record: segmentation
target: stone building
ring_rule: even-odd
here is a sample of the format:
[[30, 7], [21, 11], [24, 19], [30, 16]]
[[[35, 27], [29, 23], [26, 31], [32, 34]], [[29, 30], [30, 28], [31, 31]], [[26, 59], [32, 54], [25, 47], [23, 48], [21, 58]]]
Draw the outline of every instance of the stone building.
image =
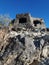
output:
[[18, 14], [17, 13], [16, 18], [14, 23], [15, 27], [21, 24], [22, 26], [22, 24], [25, 25], [25, 24], [30, 25], [34, 28], [38, 28], [45, 29], [46, 28], [44, 22], [44, 20], [40, 18], [36, 18], [32, 17], [29, 13], [24, 13], [26, 14]]

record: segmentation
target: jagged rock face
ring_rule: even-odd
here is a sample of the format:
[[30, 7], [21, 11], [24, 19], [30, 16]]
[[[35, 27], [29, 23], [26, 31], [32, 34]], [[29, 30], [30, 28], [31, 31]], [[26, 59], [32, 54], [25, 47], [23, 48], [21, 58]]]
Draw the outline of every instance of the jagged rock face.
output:
[[[1, 36], [0, 34], [0, 39], [4, 41], [0, 41], [0, 65], [49, 65], [49, 51], [48, 53], [49, 49], [49, 35], [47, 35], [46, 31], [43, 31], [43, 29], [36, 28], [34, 29], [32, 25], [29, 24], [27, 27], [28, 22], [27, 25], [25, 22], [25, 25], [22, 21], [22, 18], [21, 20], [22, 24], [18, 24], [18, 27], [16, 27], [16, 30], [14, 26], [15, 26], [14, 24], [13, 28], [7, 31], [7, 29], [4, 29], [0, 30]], [[24, 18], [26, 15], [24, 16], [23, 14]], [[20, 17], [19, 15], [18, 18]]]

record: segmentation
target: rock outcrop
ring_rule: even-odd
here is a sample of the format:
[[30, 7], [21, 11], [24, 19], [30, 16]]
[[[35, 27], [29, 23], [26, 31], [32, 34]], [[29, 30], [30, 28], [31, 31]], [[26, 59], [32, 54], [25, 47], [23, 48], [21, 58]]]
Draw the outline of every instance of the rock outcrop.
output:
[[43, 21], [43, 19], [38, 18], [34, 18], [29, 15], [31, 14], [26, 13], [28, 14], [19, 14], [15, 17], [18, 17], [12, 21], [12, 26], [6, 27], [2, 27], [4, 28], [0, 29], [0, 65], [49, 65], [49, 35], [48, 30], [47, 30], [45, 25]]

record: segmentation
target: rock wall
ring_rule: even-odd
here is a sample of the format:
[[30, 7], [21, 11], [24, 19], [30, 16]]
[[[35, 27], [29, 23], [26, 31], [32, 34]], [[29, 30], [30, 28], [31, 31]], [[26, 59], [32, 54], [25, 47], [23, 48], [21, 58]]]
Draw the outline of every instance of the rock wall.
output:
[[[1, 38], [0, 43], [0, 65], [49, 65], [49, 51], [48, 53], [49, 49], [49, 33], [47, 36], [47, 33], [45, 25], [43, 21], [42, 22], [40, 18], [33, 18], [28, 14], [19, 14], [18, 16], [17, 14], [17, 19], [13, 20], [16, 22], [14, 22], [12, 27], [10, 29], [10, 25], [7, 29], [7, 27], [3, 27], [0, 31], [0, 40]], [[33, 22], [34, 21], [36, 22], [35, 26]], [[39, 25], [39, 26], [38, 28], [37, 21]], [[26, 18], [27, 16], [27, 20]], [[42, 29], [41, 27], [42, 25]]]

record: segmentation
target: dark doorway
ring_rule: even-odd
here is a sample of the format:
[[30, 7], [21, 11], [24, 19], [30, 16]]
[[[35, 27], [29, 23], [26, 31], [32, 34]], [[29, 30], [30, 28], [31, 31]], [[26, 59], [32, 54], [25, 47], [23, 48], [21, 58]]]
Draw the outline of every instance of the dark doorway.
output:
[[27, 19], [25, 18], [20, 18], [19, 21], [19, 23], [27, 23]]
[[33, 22], [35, 27], [36, 26], [38, 25], [36, 24], [40, 24], [42, 23], [38, 20], [36, 20]]

